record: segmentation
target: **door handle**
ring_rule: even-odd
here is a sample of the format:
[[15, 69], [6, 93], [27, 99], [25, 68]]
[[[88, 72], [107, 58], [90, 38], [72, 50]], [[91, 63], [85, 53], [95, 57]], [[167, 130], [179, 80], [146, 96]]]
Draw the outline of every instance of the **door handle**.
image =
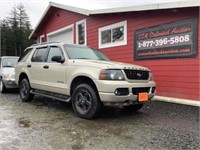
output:
[[30, 68], [32, 66], [30, 64], [26, 66]]
[[46, 65], [42, 67], [45, 69], [48, 69], [49, 67], [50, 66]]

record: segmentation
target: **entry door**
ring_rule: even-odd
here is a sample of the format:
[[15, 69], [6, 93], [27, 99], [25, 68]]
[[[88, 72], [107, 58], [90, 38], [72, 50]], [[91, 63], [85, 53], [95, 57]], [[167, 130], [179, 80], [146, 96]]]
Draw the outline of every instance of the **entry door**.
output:
[[46, 77], [43, 67], [45, 62], [44, 63], [47, 53], [48, 50], [47, 47], [41, 47], [36, 49], [31, 60], [31, 63], [29, 64], [27, 64], [27, 68], [29, 71], [29, 75], [31, 79], [30, 81], [32, 86], [32, 88], [41, 89], [43, 89], [43, 86], [47, 85], [46, 84], [44, 80]]
[[64, 63], [53, 62], [52, 59], [53, 56], [62, 56], [60, 57], [64, 58], [62, 50], [57, 46], [51, 46], [49, 49], [49, 54], [48, 52], [47, 60], [44, 66], [43, 66], [46, 77], [45, 79], [44, 79], [47, 84], [46, 90], [47, 88], [48, 90], [49, 91], [54, 92], [62, 94], [65, 94], [67, 85], [66, 80], [67, 66], [66, 61], [66, 59]]

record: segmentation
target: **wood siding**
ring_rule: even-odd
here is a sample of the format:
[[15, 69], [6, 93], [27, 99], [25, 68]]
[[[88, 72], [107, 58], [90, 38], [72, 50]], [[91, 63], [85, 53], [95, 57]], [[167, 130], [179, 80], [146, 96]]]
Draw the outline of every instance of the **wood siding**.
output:
[[[42, 29], [40, 35], [48, 33], [68, 25], [74, 24], [74, 42], [76, 37], [75, 24], [76, 22], [86, 18], [87, 20], [87, 45], [98, 48], [98, 29], [105, 26], [113, 24], [119, 22], [127, 20], [127, 46], [121, 46], [101, 49], [104, 53], [108, 55], [112, 60], [124, 62], [141, 65], [147, 67], [152, 71], [154, 75], [154, 79], [157, 84], [157, 95], [171, 97], [189, 99], [196, 100], [200, 100], [200, 81], [199, 77], [200, 73], [200, 68], [199, 64], [200, 60], [199, 53], [200, 44], [199, 17], [199, 8], [186, 8], [184, 9], [175, 9], [159, 10], [151, 11], [135, 12], [112, 14], [106, 14], [86, 16], [71, 12], [59, 9], [55, 9], [50, 16], [48, 20]], [[158, 60], [154, 60], [134, 61], [134, 31], [140, 29], [181, 20], [192, 18], [197, 17], [198, 21], [198, 53], [197, 57], [193, 58], [162, 59]], [[55, 15], [59, 13], [59, 16]]]

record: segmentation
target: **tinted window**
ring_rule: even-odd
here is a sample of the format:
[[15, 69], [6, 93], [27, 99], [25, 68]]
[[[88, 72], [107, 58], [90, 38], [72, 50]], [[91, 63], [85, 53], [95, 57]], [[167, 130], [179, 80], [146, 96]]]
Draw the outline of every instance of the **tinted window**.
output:
[[40, 48], [36, 49], [36, 50], [32, 58], [32, 61], [35, 62], [44, 62], [46, 57], [47, 47], [42, 47], [44, 48]]
[[24, 52], [19, 59], [18, 62], [25, 62], [29, 56], [32, 49], [32, 48], [25, 50]]
[[61, 56], [62, 57], [63, 56], [61, 51], [59, 47], [53, 46], [55, 47], [50, 47], [49, 54], [48, 55], [47, 62], [52, 62], [52, 60], [51, 60], [53, 56]]

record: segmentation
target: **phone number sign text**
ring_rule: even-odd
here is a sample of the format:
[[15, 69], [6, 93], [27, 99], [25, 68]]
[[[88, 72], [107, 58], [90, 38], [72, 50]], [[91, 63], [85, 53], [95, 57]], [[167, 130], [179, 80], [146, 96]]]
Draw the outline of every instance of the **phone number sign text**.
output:
[[189, 19], [175, 22], [167, 24], [156, 26], [139, 30], [135, 31], [134, 36], [135, 41], [134, 42], [135, 44], [134, 49], [134, 56], [135, 60], [153, 59], [170, 58], [191, 57], [193, 57], [197, 55], [197, 19], [195, 18], [191, 18], [193, 19]]

